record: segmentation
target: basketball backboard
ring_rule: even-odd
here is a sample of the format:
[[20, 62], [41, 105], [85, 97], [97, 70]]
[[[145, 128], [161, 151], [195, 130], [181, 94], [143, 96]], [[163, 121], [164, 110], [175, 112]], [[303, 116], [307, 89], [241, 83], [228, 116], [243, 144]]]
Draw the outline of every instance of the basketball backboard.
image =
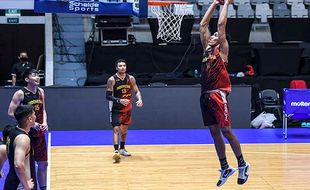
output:
[[89, 0], [34, 0], [34, 8], [35, 12], [46, 13], [62, 13], [85, 14], [100, 15], [121, 16], [135, 16], [141, 18], [145, 18], [147, 15], [147, 0]]

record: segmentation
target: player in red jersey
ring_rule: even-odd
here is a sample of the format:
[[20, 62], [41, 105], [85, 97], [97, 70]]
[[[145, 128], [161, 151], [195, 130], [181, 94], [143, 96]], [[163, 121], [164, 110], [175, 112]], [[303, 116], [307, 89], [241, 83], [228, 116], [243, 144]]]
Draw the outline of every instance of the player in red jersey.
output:
[[35, 112], [36, 118], [36, 125], [30, 129], [29, 134], [31, 141], [32, 145], [34, 148], [34, 154], [35, 160], [38, 165], [37, 176], [40, 187], [41, 190], [46, 190], [47, 170], [47, 164], [48, 166], [47, 157], [47, 146], [45, 138], [45, 135], [44, 135], [48, 128], [47, 121], [47, 114], [45, 108], [45, 94], [43, 89], [39, 87], [40, 80], [38, 71], [34, 69], [29, 69], [24, 72], [23, 77], [24, 81], [26, 82], [26, 86], [15, 92], [12, 99], [8, 110], [8, 114], [13, 117], [14, 115], [14, 111], [18, 105], [29, 105], [33, 106]]
[[218, 22], [218, 31], [211, 35], [208, 29], [208, 26], [214, 11], [220, 3], [219, 0], [215, 0], [208, 9], [200, 23], [200, 35], [202, 44], [204, 51], [201, 74], [201, 93], [200, 102], [204, 125], [209, 127], [215, 146], [216, 151], [221, 165], [220, 176], [217, 186], [222, 186], [235, 171], [233, 167], [229, 166], [226, 157], [225, 144], [221, 134], [228, 140], [238, 162], [238, 167], [239, 173], [237, 182], [241, 185], [247, 181], [250, 166], [243, 158], [240, 144], [237, 138], [232, 131], [230, 124], [230, 118], [229, 107], [227, 97], [231, 90], [231, 85], [228, 73], [226, 69], [226, 66], [228, 62], [229, 46], [226, 33], [226, 28], [228, 7], [232, 0], [225, 0]]
[[[132, 92], [135, 92], [137, 100], [135, 105], [138, 107], [143, 107], [142, 97], [137, 85], [134, 77], [126, 73], [127, 70], [126, 61], [122, 59], [116, 60], [116, 67], [117, 73], [116, 73], [108, 79], [107, 84], [106, 97], [110, 102], [110, 120], [113, 127], [113, 132], [114, 154], [113, 158], [116, 162], [120, 162], [120, 155], [127, 156], [132, 156], [125, 148], [125, 143], [127, 135], [128, 125], [130, 125], [132, 120], [131, 116], [132, 102]], [[120, 148], [119, 145], [119, 135], [120, 137]]]

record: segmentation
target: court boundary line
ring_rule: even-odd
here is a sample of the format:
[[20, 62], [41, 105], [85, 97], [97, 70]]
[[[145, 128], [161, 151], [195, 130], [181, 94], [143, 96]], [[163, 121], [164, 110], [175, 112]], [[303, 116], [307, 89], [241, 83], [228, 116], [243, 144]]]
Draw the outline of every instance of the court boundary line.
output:
[[[160, 146], [190, 146], [207, 145], [215, 145], [212, 143], [210, 144], [141, 144], [137, 145], [131, 144], [127, 144], [126, 146]], [[285, 143], [240, 143], [241, 147], [243, 145], [284, 145], [301, 144], [299, 145], [306, 144], [310, 144], [310, 143], [289, 143], [283, 142]], [[111, 145], [54, 145], [50, 147], [109, 147], [109, 146], [113, 147], [112, 143]], [[225, 145], [230, 145], [227, 143], [225, 143]]]
[[[310, 153], [304, 153], [284, 152], [275, 152], [257, 151], [243, 151], [244, 153], [251, 154], [258, 154], [277, 155], [298, 155], [303, 156], [301, 155], [309, 156], [310, 154]], [[68, 153], [69, 152], [53, 153], [56, 155], [70, 155], [68, 154], [76, 155], [89, 154], [87, 155], [98, 154], [102, 154], [104, 155], [109, 154], [110, 156], [111, 152], [100, 152], [86, 151], [82, 151], [84, 152]], [[206, 153], [215, 152], [215, 150], [186, 150], [182, 151], [172, 151], [175, 153]], [[170, 151], [163, 151], [153, 152], [148, 151], [142, 152], [144, 151], [139, 151], [137, 152], [132, 152], [135, 154], [168, 154], [172, 152]], [[63, 146], [61, 147], [57, 146], [55, 147], [64, 148], [71, 147], [76, 148], [80, 148], [80, 147], [84, 148], [88, 148], [93, 147], [93, 148], [98, 147], [109, 147], [106, 145], [104, 146]], [[189, 146], [193, 145], [194, 146], [201, 145], [203, 144], [185, 144], [183, 145]], [[245, 145], [263, 145], [261, 144], [242, 144]], [[300, 143], [300, 145], [305, 144], [310, 144], [310, 143]], [[147, 145], [150, 146], [162, 146], [160, 145]], [[271, 144], [274, 145], [282, 145], [284, 144], [280, 144], [276, 143], [278, 144]], [[227, 150], [227, 152], [234, 152], [231, 150]], [[207, 145], [214, 145], [212, 144], [204, 144]], [[267, 145], [272, 145], [270, 144], [264, 144]], [[138, 145], [141, 146], [145, 146], [143, 145]], [[176, 146], [174, 145], [170, 145], [171, 146]], [[165, 145], [165, 146], [169, 146], [169, 145]], [[136, 145], [131, 145], [134, 146]]]
[[51, 180], [51, 175], [50, 177], [51, 171], [51, 146], [52, 148], [51, 143], [51, 132], [48, 132], [48, 159], [47, 174], [47, 190], [50, 190]]
[[[131, 152], [134, 154], [132, 155], [149, 154], [171, 154], [171, 152], [176, 153], [180, 153], [184, 154], [191, 153], [213, 153], [216, 151], [214, 150], [185, 150], [183, 151], [157, 151], [159, 152], [151, 151], [146, 151], [144, 152], [140, 151], [136, 152]], [[310, 154], [310, 153], [303, 153], [285, 152], [269, 152], [263, 151], [259, 152], [255, 151], [243, 151], [243, 153], [250, 154], [256, 154], [275, 155], [292, 155], [305, 156], [309, 156]], [[86, 151], [82, 151], [84, 152], [80, 152], [70, 153], [68, 152], [54, 153], [54, 155], [99, 155], [112, 155], [112, 152], [100, 152]], [[225, 152], [233, 153], [233, 151], [232, 150], [228, 150]]]

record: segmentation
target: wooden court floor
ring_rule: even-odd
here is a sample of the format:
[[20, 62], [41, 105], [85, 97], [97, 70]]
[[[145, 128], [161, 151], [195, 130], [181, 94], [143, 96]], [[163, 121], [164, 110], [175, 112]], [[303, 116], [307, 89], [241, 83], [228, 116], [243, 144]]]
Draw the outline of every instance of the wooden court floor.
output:
[[[112, 190], [116, 189], [125, 190], [203, 190], [217, 189], [230, 190], [236, 189], [249, 190], [305, 190], [310, 189], [310, 144], [247, 144], [242, 146], [244, 156], [251, 165], [249, 181], [243, 186], [237, 185], [237, 171], [221, 188], [215, 187], [219, 176], [219, 164], [214, 149], [213, 145], [176, 145], [140, 146], [127, 146], [128, 151], [132, 152], [132, 157], [122, 157], [121, 163], [117, 164], [113, 164], [112, 155], [112, 146], [72, 147], [52, 147], [51, 153], [51, 190]], [[229, 146], [227, 146], [227, 155], [229, 163], [234, 167], [237, 167], [237, 163]]]

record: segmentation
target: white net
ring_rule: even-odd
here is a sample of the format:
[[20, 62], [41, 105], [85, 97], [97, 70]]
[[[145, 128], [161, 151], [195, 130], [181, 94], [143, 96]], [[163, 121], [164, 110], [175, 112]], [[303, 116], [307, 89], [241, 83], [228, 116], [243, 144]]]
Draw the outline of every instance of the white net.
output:
[[181, 39], [180, 33], [182, 21], [184, 15], [191, 15], [193, 14], [192, 7], [188, 7], [188, 5], [184, 4], [169, 4], [171, 5], [161, 6], [151, 6], [151, 11], [155, 14], [158, 19], [158, 24], [159, 28], [158, 30], [157, 39], [160, 39], [166, 42], [175, 41], [180, 41]]

